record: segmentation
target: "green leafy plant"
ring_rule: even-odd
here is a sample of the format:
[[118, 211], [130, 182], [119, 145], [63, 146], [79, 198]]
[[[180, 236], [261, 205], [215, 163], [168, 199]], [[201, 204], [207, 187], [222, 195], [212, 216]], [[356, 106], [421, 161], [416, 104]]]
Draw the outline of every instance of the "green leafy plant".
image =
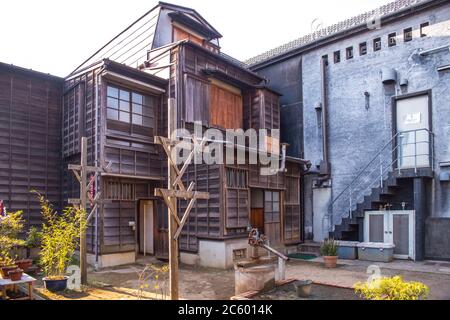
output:
[[338, 256], [338, 247], [337, 242], [332, 239], [327, 239], [323, 241], [323, 242], [320, 249], [320, 252], [322, 256]]
[[27, 238], [26, 239], [25, 244], [28, 249], [35, 248], [39, 247], [41, 243], [40, 235], [38, 229], [34, 226], [32, 226], [29, 230], [27, 234]]
[[38, 232], [41, 243], [40, 260], [39, 262], [47, 278], [54, 280], [61, 279], [64, 277], [67, 268], [73, 258], [75, 251], [78, 248], [80, 233], [86, 229], [86, 215], [84, 210], [72, 207], [68, 207], [61, 213], [57, 213], [48, 201], [41, 195], [37, 193], [41, 207], [41, 211], [44, 221], [42, 226], [42, 230]]
[[427, 299], [430, 290], [426, 285], [420, 282], [406, 282], [399, 275], [391, 278], [385, 277], [373, 280], [374, 281], [363, 283], [359, 282], [354, 285], [355, 292], [367, 300], [412, 300]]
[[22, 240], [18, 237], [23, 229], [24, 223], [22, 216], [23, 216], [22, 210], [14, 213], [7, 213], [5, 217], [0, 217], [0, 264], [6, 266], [13, 265], [17, 257], [17, 252], [16, 254], [18, 248], [25, 245], [25, 241]]

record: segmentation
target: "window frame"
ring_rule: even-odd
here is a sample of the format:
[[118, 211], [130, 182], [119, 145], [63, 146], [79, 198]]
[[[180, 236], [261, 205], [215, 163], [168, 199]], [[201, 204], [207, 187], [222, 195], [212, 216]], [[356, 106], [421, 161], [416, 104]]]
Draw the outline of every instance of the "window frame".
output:
[[405, 43], [408, 42], [409, 42], [413, 40], [413, 28], [411, 27], [407, 28], [406, 27], [403, 31], [403, 38]]
[[426, 33], [424, 33], [424, 29], [430, 27], [430, 23], [429, 22], [425, 22], [421, 24], [420, 25], [420, 37], [423, 38], [428, 36], [428, 34]]
[[[360, 56], [362, 56], [367, 55], [368, 51], [367, 46], [367, 42], [363, 42], [359, 44], [359, 52]], [[363, 50], [364, 47], [364, 52]]]
[[373, 39], [373, 48], [374, 52], [381, 51], [382, 47], [381, 37], [378, 37]]
[[[393, 47], [397, 45], [397, 36], [396, 32], [394, 32], [389, 34], [388, 35], [388, 47]], [[391, 41], [392, 39], [393, 41], [393, 42]]]
[[349, 60], [354, 58], [354, 51], [353, 46], [349, 46], [351, 47], [347, 47], [346, 50], [346, 59]]
[[[156, 133], [157, 127], [157, 112], [160, 101], [158, 96], [149, 94], [113, 83], [108, 82], [106, 85], [106, 121], [115, 121], [132, 126], [138, 126], [151, 129]], [[116, 96], [110, 94], [110, 88], [118, 91]], [[121, 114], [125, 115], [126, 114], [128, 118], [127, 121], [121, 120]], [[117, 117], [110, 117], [109, 112], [117, 112]], [[135, 116], [140, 117], [142, 121], [135, 123], [134, 118]], [[110, 101], [116, 101], [116, 107], [110, 106]], [[134, 99], [135, 96], [142, 97], [140, 102]], [[134, 109], [140, 107], [140, 112], [136, 112]], [[145, 116], [145, 109], [149, 113]], [[148, 121], [147, 126], [144, 121], [144, 120]], [[121, 108], [122, 102], [125, 107]], [[125, 96], [121, 96], [123, 92]], [[145, 102], [147, 98], [149, 102]]]
[[337, 52], [336, 50], [333, 54], [333, 60], [335, 64], [340, 63], [341, 61], [341, 52], [339, 49]]

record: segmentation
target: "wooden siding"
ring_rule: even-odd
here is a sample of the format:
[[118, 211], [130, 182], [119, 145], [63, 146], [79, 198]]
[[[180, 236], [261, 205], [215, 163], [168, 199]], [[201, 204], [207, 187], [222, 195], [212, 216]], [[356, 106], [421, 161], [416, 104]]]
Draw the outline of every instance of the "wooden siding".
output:
[[36, 190], [42, 193], [53, 204], [56, 209], [60, 209], [61, 193], [61, 103], [62, 81], [52, 80], [48, 77], [35, 74], [31, 71], [25, 72], [18, 71], [14, 68], [0, 66], [0, 199], [4, 200], [7, 211], [15, 211], [22, 210], [27, 223], [27, 228], [32, 225], [39, 225], [41, 221], [40, 207], [35, 195], [31, 194], [30, 190]]
[[[118, 121], [106, 119], [107, 86], [112, 85], [117, 88], [123, 88], [139, 94], [149, 95], [130, 86], [118, 85], [110, 81], [102, 82], [101, 124], [103, 128], [101, 137], [102, 141], [101, 157], [105, 163], [112, 162], [111, 169], [109, 173], [113, 175], [122, 175], [124, 178], [112, 177], [103, 177], [102, 193], [106, 195], [108, 182], [115, 181], [129, 186], [133, 192], [132, 199], [128, 196], [121, 195], [123, 199], [110, 201], [104, 205], [100, 212], [102, 221], [101, 252], [106, 253], [127, 252], [136, 250], [136, 232], [129, 226], [130, 222], [138, 223], [137, 219], [140, 199], [153, 199], [154, 188], [161, 186], [162, 181], [157, 180], [167, 175], [165, 155], [161, 147], [153, 143], [153, 139], [156, 134], [161, 134], [167, 127], [162, 120], [167, 117], [162, 109], [164, 98], [158, 97], [157, 104], [153, 110], [155, 122], [153, 127], [146, 127]], [[134, 176], [156, 180], [139, 180], [133, 179]]]
[[242, 95], [238, 94], [217, 85], [212, 84], [211, 89], [210, 112], [211, 126], [215, 126], [224, 129], [243, 129], [243, 106]]
[[252, 128], [256, 130], [263, 129], [280, 129], [280, 119], [279, 96], [271, 91], [264, 89], [254, 89], [247, 93], [247, 94], [244, 98], [244, 125], [245, 129]]
[[175, 26], [173, 26], [173, 42], [177, 42], [183, 40], [189, 40], [199, 45], [203, 46], [204, 41], [202, 38], [198, 37], [179, 27]]
[[[221, 216], [223, 203], [222, 202], [222, 183], [221, 171], [219, 165], [208, 165], [204, 164], [200, 165], [191, 164], [188, 168], [183, 179], [187, 186], [192, 181], [196, 183], [195, 188], [197, 191], [210, 192], [210, 200], [199, 200], [193, 208], [180, 237], [180, 249], [184, 251], [194, 252], [198, 251], [198, 237], [211, 238], [219, 238], [223, 235], [221, 229], [222, 223]], [[178, 207], [180, 216], [183, 214], [187, 206], [187, 201], [179, 201]]]
[[[79, 198], [79, 182], [75, 178], [72, 172], [67, 169], [68, 164], [80, 164], [80, 155], [81, 137], [87, 137], [87, 159], [89, 165], [94, 165], [95, 161], [95, 138], [96, 134], [95, 125], [96, 121], [95, 100], [99, 95], [95, 91], [97, 87], [97, 76], [98, 68], [85, 73], [65, 82], [64, 87], [62, 113], [62, 155], [63, 159], [62, 178], [62, 196], [63, 204], [67, 206], [67, 198]], [[87, 250], [92, 253], [95, 249], [95, 240], [94, 219], [88, 224], [87, 231]]]
[[202, 125], [207, 126], [210, 124], [209, 104], [210, 102], [210, 85], [208, 80], [195, 76], [185, 74], [185, 121], [191, 123], [198, 121], [202, 123]]
[[250, 172], [249, 173], [249, 186], [252, 188], [275, 189], [285, 189], [285, 176], [282, 172], [274, 175], [261, 175], [261, 165], [251, 165], [249, 168]]

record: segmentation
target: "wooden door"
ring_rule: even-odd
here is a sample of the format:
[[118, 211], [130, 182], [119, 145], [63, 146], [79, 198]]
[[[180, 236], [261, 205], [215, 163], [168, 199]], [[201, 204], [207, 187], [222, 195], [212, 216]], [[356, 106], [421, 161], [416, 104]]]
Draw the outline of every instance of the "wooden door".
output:
[[281, 243], [281, 221], [280, 198], [280, 192], [268, 191], [264, 191], [264, 233], [268, 240], [270, 246], [275, 246]]
[[259, 229], [261, 233], [264, 233], [264, 209], [262, 208], [253, 208], [251, 209], [250, 222], [253, 228], [255, 228]]
[[143, 255], [149, 254], [153, 255], [154, 253], [154, 206], [153, 201], [141, 201], [140, 211], [139, 228], [139, 243], [140, 253], [145, 254]]
[[156, 223], [155, 224], [155, 236], [154, 240], [155, 246], [155, 254], [156, 258], [163, 260], [168, 260], [169, 256], [168, 230], [168, 212], [167, 207], [161, 203], [158, 203], [157, 209], [154, 214]]

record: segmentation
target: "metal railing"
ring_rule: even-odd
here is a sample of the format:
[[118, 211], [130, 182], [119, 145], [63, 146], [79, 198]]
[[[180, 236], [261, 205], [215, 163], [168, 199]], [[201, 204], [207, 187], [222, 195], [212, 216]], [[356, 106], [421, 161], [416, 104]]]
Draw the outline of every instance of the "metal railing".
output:
[[333, 198], [328, 208], [327, 214], [323, 220], [323, 227], [325, 227], [325, 221], [328, 221], [328, 232], [334, 231], [335, 223], [339, 225], [339, 220], [347, 217], [352, 218], [352, 213], [356, 208], [357, 204], [364, 202], [364, 197], [370, 195], [372, 188], [380, 187], [383, 188], [385, 181], [389, 174], [395, 170], [401, 175], [402, 170], [409, 169], [417, 173], [420, 168], [429, 168], [434, 169], [434, 134], [428, 129], [413, 130], [398, 132], [377, 153], [339, 194]]

